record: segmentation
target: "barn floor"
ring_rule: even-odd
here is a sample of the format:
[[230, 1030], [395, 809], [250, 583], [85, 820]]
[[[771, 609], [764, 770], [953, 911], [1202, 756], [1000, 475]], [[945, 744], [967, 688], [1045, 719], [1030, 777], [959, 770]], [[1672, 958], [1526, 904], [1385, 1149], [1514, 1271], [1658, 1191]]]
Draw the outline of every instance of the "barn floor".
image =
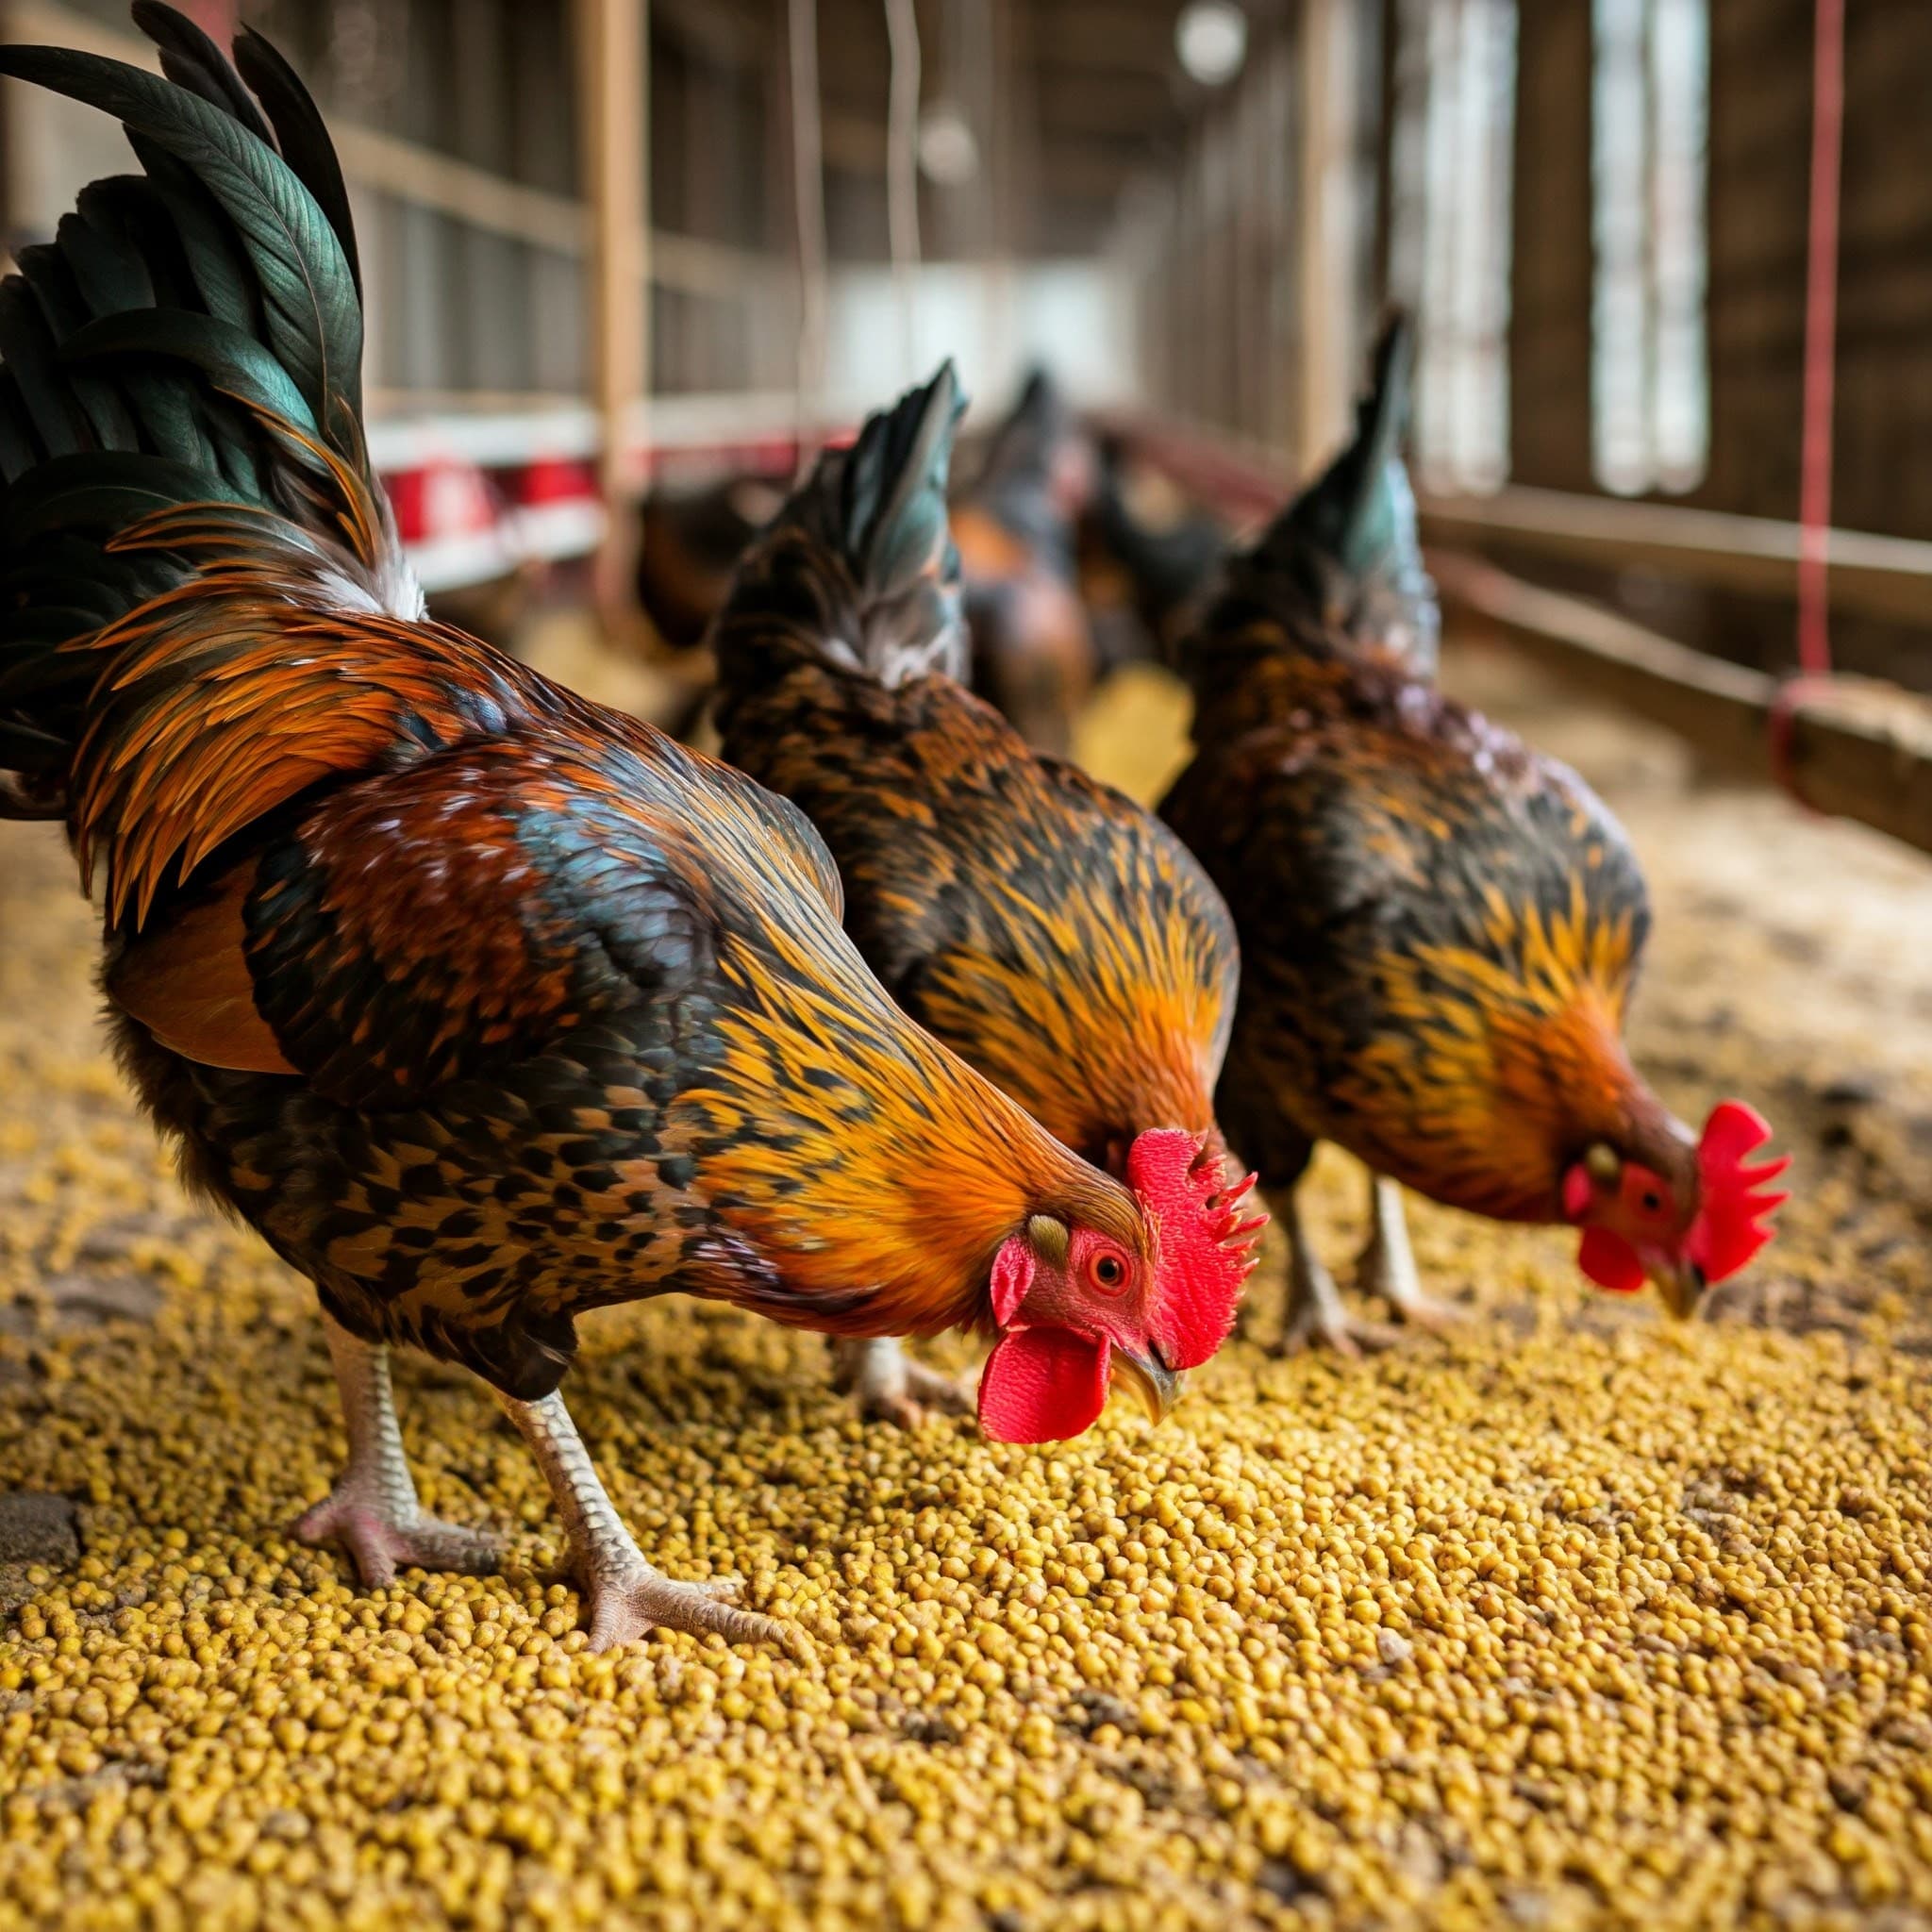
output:
[[[986, 1446], [967, 1422], [860, 1427], [828, 1389], [820, 1345], [730, 1313], [670, 1303], [593, 1322], [572, 1403], [621, 1507], [667, 1569], [743, 1575], [749, 1600], [809, 1633], [809, 1662], [671, 1639], [586, 1657], [538, 1471], [476, 1391], [423, 1362], [401, 1369], [404, 1418], [430, 1508], [510, 1530], [511, 1567], [488, 1581], [417, 1574], [372, 1595], [286, 1527], [327, 1485], [341, 1437], [308, 1294], [256, 1243], [190, 1207], [101, 1051], [89, 988], [90, 918], [46, 830], [0, 826], [0, 1920], [67, 1928], [586, 1924], [966, 1927], [1932, 1927], [1932, 867], [1854, 828], [1809, 820], [1773, 795], [1698, 791], [1671, 741], [1567, 711], [1501, 659], [1460, 653], [1454, 676], [1585, 768], [1624, 814], [1650, 865], [1661, 923], [1635, 1038], [1640, 1058], [1687, 1115], [1737, 1092], [1771, 1113], [1798, 1163], [1783, 1241], [1696, 1326], [1585, 1295], [1564, 1238], [1416, 1212], [1419, 1257], [1470, 1319], [1358, 1365], [1227, 1349], [1160, 1433], [1124, 1414], [1054, 1454]], [[1175, 740], [1171, 694], [1132, 679], [1093, 720], [1093, 760], [1151, 788]], [[1360, 1236], [1360, 1176], [1333, 1158], [1319, 1172], [1321, 1228], [1340, 1258]], [[1274, 1326], [1279, 1255], [1257, 1279], [1257, 1332]]]

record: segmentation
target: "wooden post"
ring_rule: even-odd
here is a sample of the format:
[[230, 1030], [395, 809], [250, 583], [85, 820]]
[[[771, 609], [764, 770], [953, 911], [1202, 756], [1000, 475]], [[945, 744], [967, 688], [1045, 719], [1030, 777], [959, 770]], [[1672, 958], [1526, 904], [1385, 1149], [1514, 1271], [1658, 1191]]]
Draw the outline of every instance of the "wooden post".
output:
[[1591, 8], [1562, 6], [1521, 8], [1518, 13], [1518, 88], [1514, 142], [1509, 355], [1510, 478], [1523, 484], [1582, 492], [1595, 490], [1591, 443], [1592, 216], [1591, 151], [1592, 37]]
[[608, 631], [626, 624], [634, 603], [632, 577], [641, 465], [632, 453], [641, 440], [650, 372], [648, 174], [649, 67], [646, 0], [578, 0], [579, 86], [582, 109], [584, 190], [590, 211], [589, 313], [591, 322], [592, 393], [600, 425], [600, 480], [610, 521], [595, 564], [596, 603]]
[[1299, 39], [1299, 148], [1297, 216], [1299, 338], [1294, 450], [1298, 474], [1312, 475], [1346, 437], [1355, 381], [1351, 275], [1345, 210], [1350, 203], [1342, 172], [1350, 165], [1354, 96], [1350, 9], [1346, 0], [1302, 0]]

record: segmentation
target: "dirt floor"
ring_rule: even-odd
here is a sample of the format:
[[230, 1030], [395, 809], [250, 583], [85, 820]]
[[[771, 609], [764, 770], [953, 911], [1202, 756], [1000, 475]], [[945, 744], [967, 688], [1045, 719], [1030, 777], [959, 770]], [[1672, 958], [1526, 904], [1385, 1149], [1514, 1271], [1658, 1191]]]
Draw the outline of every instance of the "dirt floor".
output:
[[[572, 1407], [644, 1547], [675, 1574], [740, 1574], [751, 1602], [810, 1633], [809, 1662], [670, 1638], [589, 1657], [538, 1471], [475, 1388], [421, 1361], [400, 1370], [405, 1423], [430, 1508], [509, 1530], [511, 1567], [491, 1580], [421, 1575], [371, 1594], [286, 1527], [328, 1485], [341, 1434], [309, 1294], [256, 1242], [189, 1206], [101, 1049], [90, 987], [92, 921], [49, 832], [0, 826], [0, 1921], [72, 1928], [505, 1925], [1043, 1927], [1932, 1927], [1932, 867], [1857, 829], [1811, 820], [1772, 794], [1702, 791], [1672, 741], [1568, 711], [1508, 660], [1461, 652], [1451, 677], [1583, 767], [1624, 814], [1652, 872], [1659, 925], [1634, 1043], [1664, 1093], [1693, 1120], [1728, 1092], [1762, 1106], [1797, 1158], [1783, 1241], [1695, 1326], [1587, 1293], [1561, 1233], [1507, 1232], [1422, 1208], [1415, 1244], [1435, 1287], [1471, 1305], [1459, 1332], [1351, 1365], [1229, 1347], [1158, 1433], [1126, 1413], [1052, 1452], [987, 1446], [965, 1421], [861, 1427], [829, 1389], [821, 1346], [732, 1313], [670, 1303], [593, 1321]], [[1088, 735], [1091, 761], [1146, 793], [1179, 742], [1174, 693], [1139, 677], [1109, 691]], [[1321, 1234], [1340, 1261], [1361, 1237], [1361, 1176], [1333, 1157], [1317, 1173]], [[1277, 1253], [1258, 1279], [1257, 1333], [1274, 1330]]]

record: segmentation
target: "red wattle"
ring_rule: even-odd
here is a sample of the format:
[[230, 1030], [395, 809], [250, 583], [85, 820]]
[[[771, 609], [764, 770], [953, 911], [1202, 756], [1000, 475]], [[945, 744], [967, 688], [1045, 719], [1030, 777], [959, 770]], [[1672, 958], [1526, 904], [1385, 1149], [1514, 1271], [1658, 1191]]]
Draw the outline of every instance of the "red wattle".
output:
[[1591, 1227], [1583, 1232], [1577, 1261], [1582, 1274], [1600, 1287], [1618, 1293], [1635, 1293], [1644, 1287], [1647, 1276], [1634, 1247], [1623, 1236], [1600, 1227]]
[[981, 1377], [977, 1411], [982, 1433], [992, 1441], [1027, 1443], [1067, 1440], [1082, 1434], [1099, 1416], [1106, 1404], [1108, 1383], [1108, 1345], [1058, 1327], [1018, 1329], [1004, 1336], [991, 1353]]

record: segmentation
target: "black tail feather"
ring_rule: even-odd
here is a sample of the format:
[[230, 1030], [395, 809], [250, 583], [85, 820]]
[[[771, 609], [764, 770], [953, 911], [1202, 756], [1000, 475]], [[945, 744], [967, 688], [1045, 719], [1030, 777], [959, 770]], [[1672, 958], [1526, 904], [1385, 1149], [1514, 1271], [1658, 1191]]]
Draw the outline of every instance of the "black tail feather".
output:
[[1011, 410], [992, 434], [981, 471], [969, 494], [969, 499], [1026, 542], [1036, 555], [1052, 561], [1064, 575], [1072, 574], [1075, 533], [1057, 489], [1057, 475], [1074, 417], [1059, 388], [1042, 366], [1031, 370]]
[[[950, 359], [930, 381], [868, 419], [851, 448], [828, 451], [746, 558], [718, 627], [721, 682], [756, 677], [780, 641], [866, 673], [890, 686], [935, 672], [963, 679], [968, 668], [968, 650], [959, 597], [959, 565], [951, 536], [946, 492], [954, 434], [965, 406]], [[776, 628], [764, 620], [779, 608], [815, 611], [809, 622]]]
[[156, 4], [156, 0], [135, 0], [130, 10], [135, 25], [159, 49], [161, 69], [167, 78], [222, 109], [266, 145], [275, 146], [275, 139], [254, 100], [218, 47], [199, 25], [168, 5]]
[[[309, 558], [341, 596], [416, 616], [422, 608], [368, 462], [359, 408], [363, 325], [355, 242], [341, 170], [315, 104], [278, 53], [252, 33], [238, 47], [239, 73], [200, 28], [158, 0], [136, 0], [134, 21], [160, 48], [163, 75], [62, 48], [0, 45], [0, 73], [49, 88], [120, 119], [144, 174], [107, 177], [83, 189], [52, 242], [20, 250], [19, 270], [0, 289], [0, 813], [44, 807], [60, 761], [49, 746], [72, 745], [97, 666], [57, 644], [103, 627], [198, 569], [206, 558], [116, 541], [146, 519], [191, 505], [237, 507], [208, 525], [244, 549], [272, 539], [276, 555]], [[5, 781], [7, 770], [34, 774], [26, 788]]]
[[274, 126], [282, 156], [326, 217], [336, 236], [359, 302], [362, 291], [358, 246], [341, 167], [319, 109], [303, 82], [275, 47], [253, 29], [244, 28], [236, 41], [235, 58], [242, 76], [258, 96]]
[[1399, 312], [1387, 325], [1374, 351], [1372, 384], [1357, 407], [1355, 435], [1322, 475], [1289, 505], [1233, 572], [1238, 590], [1268, 603], [1285, 594], [1316, 605], [1317, 615], [1356, 641], [1399, 650], [1423, 673], [1434, 670], [1440, 621], [1433, 586], [1422, 560], [1415, 501], [1399, 448], [1408, 422], [1414, 353], [1412, 326]]
[[[54, 48], [17, 45], [0, 47], [0, 73], [33, 82], [117, 116], [137, 138], [185, 166], [228, 219], [244, 246], [261, 303], [263, 335], [333, 436], [341, 414], [358, 414], [362, 321], [358, 293], [332, 227], [311, 195], [277, 156], [219, 108], [161, 77], [102, 57]], [[224, 311], [233, 292], [226, 285], [227, 253], [204, 233], [188, 236], [191, 263], [201, 273], [197, 242], [208, 247], [218, 270], [223, 318], [246, 327], [248, 316]]]

